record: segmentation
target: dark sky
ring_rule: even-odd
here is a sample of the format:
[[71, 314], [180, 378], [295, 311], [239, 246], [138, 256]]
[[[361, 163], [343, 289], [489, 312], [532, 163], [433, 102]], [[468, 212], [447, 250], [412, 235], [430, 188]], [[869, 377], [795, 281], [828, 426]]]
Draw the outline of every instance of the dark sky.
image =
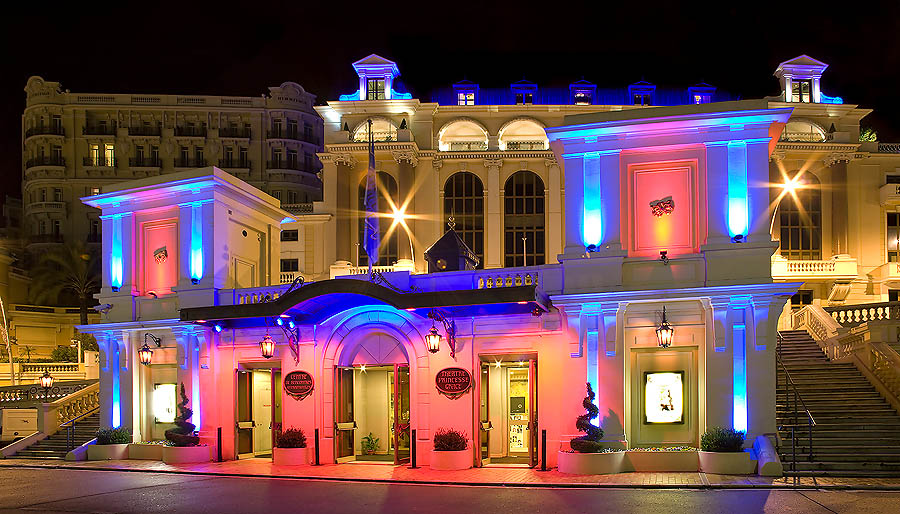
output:
[[20, 132], [25, 82], [30, 75], [40, 75], [74, 92], [240, 95], [260, 95], [284, 81], [297, 81], [323, 102], [358, 88], [350, 63], [373, 52], [397, 62], [408, 89], [425, 100], [431, 87], [447, 85], [465, 77], [486, 86], [505, 85], [525, 77], [540, 84], [565, 84], [583, 77], [603, 87], [621, 87], [643, 78], [660, 85], [685, 86], [704, 81], [748, 99], [778, 94], [778, 84], [772, 74], [778, 63], [804, 53], [830, 64], [823, 78], [823, 92], [875, 110], [862, 124], [876, 128], [882, 141], [900, 142], [900, 104], [897, 100], [900, 63], [900, 2], [843, 3], [841, 8], [829, 12], [827, 2], [752, 2], [753, 8], [729, 7], [730, 1], [704, 6], [695, 2], [666, 2], [658, 7], [647, 1], [611, 2], [504, 2], [491, 7], [488, 2], [419, 2], [406, 6], [395, 0], [356, 5], [346, 1], [314, 2], [308, 1], [203, 4], [185, 1], [166, 6], [163, 2], [58, 2], [22, 2], [21, 12], [6, 11], [0, 23], [0, 94], [0, 149], [5, 157], [0, 163], [0, 193], [20, 194], [21, 166]]

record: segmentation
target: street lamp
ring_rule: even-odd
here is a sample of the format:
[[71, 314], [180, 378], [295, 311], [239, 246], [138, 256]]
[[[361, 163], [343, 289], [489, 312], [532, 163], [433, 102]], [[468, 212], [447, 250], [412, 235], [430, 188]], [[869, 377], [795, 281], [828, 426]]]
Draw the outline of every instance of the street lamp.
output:
[[39, 381], [41, 386], [44, 390], [45, 394], [45, 398], [48, 396], [49, 392], [53, 385], [54, 377], [50, 375], [48, 370], [45, 370], [44, 374], [40, 377]]
[[262, 341], [259, 343], [262, 356], [267, 359], [273, 357], [275, 349], [276, 343], [267, 332]]
[[662, 322], [656, 330], [656, 334], [658, 339], [658, 345], [662, 348], [668, 348], [672, 342], [674, 334], [674, 329], [667, 321], [665, 307], [664, 305], [663, 311]]

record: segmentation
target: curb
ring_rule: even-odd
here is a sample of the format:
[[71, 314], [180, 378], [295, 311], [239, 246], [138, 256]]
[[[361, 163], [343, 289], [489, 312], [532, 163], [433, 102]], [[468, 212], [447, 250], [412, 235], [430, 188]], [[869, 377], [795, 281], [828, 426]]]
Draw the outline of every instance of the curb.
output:
[[16, 464], [0, 466], [0, 468], [73, 470], [136, 473], [146, 473], [233, 478], [275, 479], [334, 482], [415, 485], [471, 487], [536, 488], [575, 489], [632, 489], [665, 490], [683, 489], [694, 490], [792, 490], [879, 491], [900, 491], [900, 484], [895, 486], [828, 484], [804, 485], [739, 484], [718, 484], [709, 482], [705, 475], [701, 475], [702, 484], [683, 484], [679, 485], [659, 484], [623, 484], [601, 483], [481, 482], [359, 478], [294, 475], [282, 475], [276, 476], [245, 473], [230, 473], [207, 471], [163, 470], [104, 467], [92, 467], [72, 465], [44, 465]]

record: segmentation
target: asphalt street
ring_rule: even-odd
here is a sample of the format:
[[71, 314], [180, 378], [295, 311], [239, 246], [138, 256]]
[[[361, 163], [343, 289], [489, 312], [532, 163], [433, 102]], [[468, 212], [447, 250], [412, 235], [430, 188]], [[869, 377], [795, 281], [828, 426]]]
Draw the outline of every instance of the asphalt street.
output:
[[147, 512], [212, 514], [301, 512], [318, 513], [468, 513], [603, 513], [637, 512], [654, 514], [671, 513], [879, 513], [900, 512], [900, 492], [860, 491], [739, 490], [505, 488], [337, 482], [266, 478], [219, 477], [152, 473], [45, 469], [9, 468], [0, 470], [0, 512], [55, 513], [143, 513]]

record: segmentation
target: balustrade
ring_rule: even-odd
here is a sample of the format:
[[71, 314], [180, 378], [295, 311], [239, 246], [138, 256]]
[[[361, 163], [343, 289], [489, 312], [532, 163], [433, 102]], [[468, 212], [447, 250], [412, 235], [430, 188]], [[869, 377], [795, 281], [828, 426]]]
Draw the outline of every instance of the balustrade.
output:
[[880, 303], [875, 303], [848, 305], [832, 307], [827, 307], [823, 309], [827, 313], [842, 326], [847, 327], [853, 327], [869, 321], [886, 320], [900, 320], [900, 302], [884, 302]]

